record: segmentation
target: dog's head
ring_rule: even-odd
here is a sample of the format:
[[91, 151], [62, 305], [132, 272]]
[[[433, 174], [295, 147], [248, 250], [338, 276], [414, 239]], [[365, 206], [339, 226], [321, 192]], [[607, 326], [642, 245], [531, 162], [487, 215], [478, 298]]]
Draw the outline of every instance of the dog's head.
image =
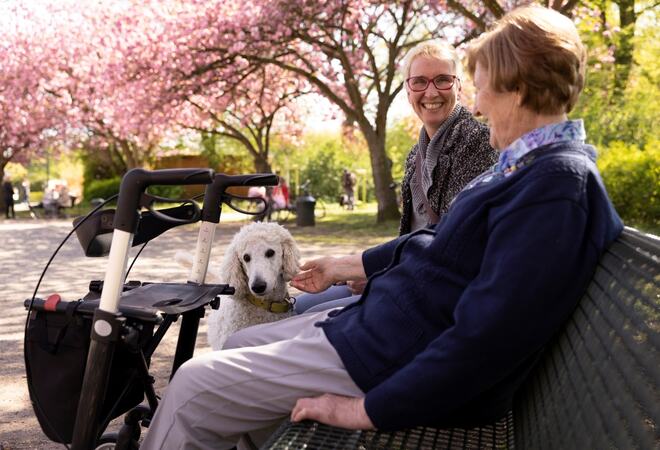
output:
[[299, 270], [300, 253], [296, 244], [288, 230], [278, 224], [257, 222], [245, 226], [234, 236], [224, 256], [221, 277], [236, 289], [235, 298], [240, 298], [247, 293], [270, 300], [280, 300], [284, 298], [287, 288], [287, 283]]

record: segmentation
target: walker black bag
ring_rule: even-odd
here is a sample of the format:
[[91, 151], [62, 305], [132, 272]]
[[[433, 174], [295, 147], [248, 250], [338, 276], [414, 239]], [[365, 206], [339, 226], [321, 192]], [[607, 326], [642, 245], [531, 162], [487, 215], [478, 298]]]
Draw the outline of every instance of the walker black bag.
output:
[[[77, 302], [71, 302], [66, 312], [55, 312], [33, 309], [29, 321], [26, 337], [25, 358], [30, 396], [32, 404], [41, 428], [48, 438], [56, 442], [71, 443], [77, 409], [82, 386], [88, 350], [90, 342], [91, 316], [76, 313]], [[139, 364], [136, 360], [140, 354], [129, 351], [126, 345], [119, 343], [113, 356], [112, 368], [101, 416], [106, 422], [124, 413], [141, 403], [144, 397], [144, 387], [138, 372]], [[142, 349], [153, 333], [153, 324], [140, 324], [139, 344]]]

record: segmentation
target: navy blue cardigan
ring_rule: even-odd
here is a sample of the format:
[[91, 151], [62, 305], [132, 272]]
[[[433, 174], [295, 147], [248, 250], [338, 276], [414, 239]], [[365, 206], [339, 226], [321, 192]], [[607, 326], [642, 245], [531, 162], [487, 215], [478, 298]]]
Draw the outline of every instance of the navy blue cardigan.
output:
[[602, 252], [622, 231], [622, 223], [609, 200], [587, 145], [556, 144], [535, 149], [533, 162], [505, 178], [462, 192], [434, 230], [421, 230], [365, 251], [362, 258], [369, 281], [361, 300], [320, 323], [354, 381], [366, 393], [365, 408], [375, 427], [386, 430], [419, 425], [474, 425], [499, 418], [511, 407], [513, 395], [543, 348], [570, 315], [587, 286]]

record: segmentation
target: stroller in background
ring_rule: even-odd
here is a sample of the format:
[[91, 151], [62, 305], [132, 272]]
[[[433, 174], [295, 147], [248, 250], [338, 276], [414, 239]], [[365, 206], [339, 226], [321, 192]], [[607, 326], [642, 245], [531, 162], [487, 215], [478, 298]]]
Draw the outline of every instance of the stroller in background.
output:
[[[142, 425], [147, 427], [158, 405], [153, 378], [149, 373], [150, 358], [173, 322], [182, 318], [170, 379], [181, 365], [193, 356], [199, 323], [207, 306], [218, 308], [218, 295], [231, 295], [234, 289], [229, 285], [204, 283], [216, 227], [219, 222], [222, 203], [249, 215], [231, 204], [231, 198], [245, 199], [225, 192], [231, 186], [273, 186], [278, 184], [278, 176], [271, 174], [230, 175], [216, 174], [210, 169], [178, 169], [151, 171], [136, 169], [127, 172], [122, 181], [116, 210], [100, 210], [100, 206], [87, 216], [74, 221], [77, 236], [87, 256], [109, 256], [104, 280], [91, 281], [88, 293], [78, 301], [64, 301], [56, 294], [44, 299], [34, 297], [25, 301], [28, 312], [24, 352], [30, 398], [41, 427], [48, 438], [74, 450], [105, 449], [137, 449]], [[129, 247], [145, 243], [176, 226], [193, 223], [201, 220], [191, 275], [186, 283], [125, 282]], [[206, 184], [202, 210], [194, 200], [173, 200], [156, 197], [145, 192], [150, 185], [187, 185]], [[124, 414], [124, 423], [118, 433], [105, 433], [110, 421]], [[180, 206], [156, 211], [153, 206], [156, 201], [180, 202]]]

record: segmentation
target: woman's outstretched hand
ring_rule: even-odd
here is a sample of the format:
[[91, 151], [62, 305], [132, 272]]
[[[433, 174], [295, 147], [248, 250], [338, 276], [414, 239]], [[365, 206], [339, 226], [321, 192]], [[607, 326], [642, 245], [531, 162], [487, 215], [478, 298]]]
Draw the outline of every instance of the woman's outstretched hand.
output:
[[341, 257], [324, 257], [309, 261], [305, 263], [300, 267], [301, 271], [291, 279], [291, 286], [304, 292], [315, 293], [323, 291], [335, 283], [351, 280], [357, 280], [366, 279], [366, 275], [363, 267], [361, 254]]
[[325, 257], [309, 261], [301, 265], [301, 272], [294, 276], [290, 285], [302, 291], [312, 293], [320, 292], [326, 289], [338, 280], [334, 279], [332, 272], [333, 265], [332, 261], [336, 259], [331, 257]]
[[298, 400], [291, 413], [291, 422], [298, 422], [307, 419], [314, 420], [329, 425], [349, 429], [374, 429], [374, 426], [366, 412], [364, 405], [364, 398], [342, 396], [331, 394], [325, 394], [321, 396], [312, 398], [303, 398]]

